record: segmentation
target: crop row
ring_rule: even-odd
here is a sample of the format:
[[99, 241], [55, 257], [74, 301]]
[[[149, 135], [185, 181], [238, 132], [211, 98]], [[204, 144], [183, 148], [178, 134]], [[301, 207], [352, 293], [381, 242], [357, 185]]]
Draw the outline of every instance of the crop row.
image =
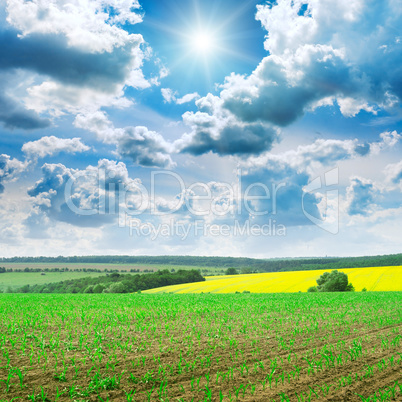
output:
[[0, 301], [0, 400], [9, 401], [15, 398], [34, 401], [107, 401], [121, 400], [130, 401], [274, 401], [349, 400], [362, 401], [389, 400], [400, 396], [402, 356], [402, 323], [401, 294], [396, 292], [378, 293], [335, 294], [215, 295], [210, 294], [192, 295], [3, 295]]

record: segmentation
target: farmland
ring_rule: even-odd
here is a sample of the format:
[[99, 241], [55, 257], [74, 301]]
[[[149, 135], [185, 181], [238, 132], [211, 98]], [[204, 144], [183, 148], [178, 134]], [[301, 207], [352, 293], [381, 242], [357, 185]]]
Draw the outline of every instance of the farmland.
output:
[[102, 273], [90, 272], [48, 272], [44, 275], [41, 274], [41, 272], [31, 272], [27, 273], [23, 272], [8, 272], [0, 274], [0, 291], [4, 292], [10, 289], [15, 289], [27, 285], [40, 284], [59, 282], [65, 280], [71, 280], [78, 279], [84, 277], [97, 277], [103, 274]]
[[[0, 263], [1, 267], [14, 270], [11, 272], [0, 273], [0, 292], [4, 292], [8, 289], [15, 289], [27, 285], [38, 285], [88, 277], [96, 277], [103, 275], [107, 272], [116, 271], [123, 273], [128, 273], [133, 272], [139, 273], [154, 272], [165, 269], [173, 270], [184, 269], [200, 269], [202, 273], [211, 275], [223, 272], [223, 270], [212, 267], [207, 268], [203, 267], [185, 266], [159, 265], [118, 264], [75, 263], [8, 263]], [[45, 275], [41, 275], [41, 272], [23, 272], [25, 268], [36, 270], [44, 271]], [[91, 272], [91, 270], [96, 270], [100, 272]], [[58, 268], [57, 272], [51, 271]], [[67, 271], [60, 271], [67, 269]]]
[[[154, 289], [145, 292], [149, 293], [220, 293], [250, 292], [255, 293], [277, 293], [306, 292], [309, 287], [316, 285], [316, 279], [328, 270], [315, 270], [311, 271], [281, 272], [244, 275], [222, 276], [208, 277], [206, 282], [178, 285]], [[397, 266], [395, 267], [382, 267], [364, 268], [342, 269], [340, 270], [348, 275], [349, 280], [358, 292], [365, 288], [370, 291], [402, 291], [402, 267]]]
[[39, 295], [3, 294], [0, 299], [0, 400], [61, 401], [301, 401], [327, 400], [332, 401], [373, 401], [401, 399], [402, 377], [402, 309], [400, 292], [361, 292], [357, 293], [283, 294], [168, 294]]

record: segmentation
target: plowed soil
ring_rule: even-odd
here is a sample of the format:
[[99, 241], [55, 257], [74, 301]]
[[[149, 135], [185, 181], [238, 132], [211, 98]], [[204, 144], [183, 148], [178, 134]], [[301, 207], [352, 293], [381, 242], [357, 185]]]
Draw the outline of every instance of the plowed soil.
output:
[[382, 394], [384, 399], [402, 401], [402, 334], [401, 293], [316, 295], [159, 295], [3, 295], [1, 301], [2, 313], [0, 351], [0, 400], [65, 401], [310, 401], [361, 401]]

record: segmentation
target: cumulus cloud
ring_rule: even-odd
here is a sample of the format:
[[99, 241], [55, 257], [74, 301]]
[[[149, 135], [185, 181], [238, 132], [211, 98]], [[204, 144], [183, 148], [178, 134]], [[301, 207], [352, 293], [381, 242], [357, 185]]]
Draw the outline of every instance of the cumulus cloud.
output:
[[[396, 97], [399, 104], [401, 95], [400, 76], [401, 44], [397, 33], [393, 27], [400, 26], [402, 16], [396, 2], [390, 0], [379, 3], [367, 3], [360, 0], [332, 2], [328, 0], [313, 0], [308, 2], [283, 0], [274, 5], [259, 5], [256, 17], [268, 33], [264, 46], [272, 55], [287, 63], [285, 70], [293, 79], [297, 73], [304, 79], [294, 81], [299, 87], [313, 78], [310, 62], [318, 62], [318, 72], [322, 74], [327, 67], [327, 62], [334, 59], [336, 51], [340, 57], [339, 67], [343, 67], [338, 75], [325, 81], [326, 90], [339, 99], [341, 107], [347, 115], [355, 115], [359, 108], [368, 111], [375, 111], [374, 106], [385, 108], [390, 105], [390, 99]], [[324, 53], [311, 58], [307, 57], [305, 67], [294, 65], [295, 57], [306, 57], [306, 50], [321, 46], [325, 46]], [[315, 80], [317, 90], [325, 84], [320, 80]], [[303, 12], [302, 8], [303, 4], [308, 4]], [[370, 42], [370, 46], [364, 45]]]
[[96, 108], [101, 106], [128, 105], [132, 103], [127, 100], [123, 100], [123, 87], [126, 81], [130, 79], [131, 85], [136, 85], [132, 75], [141, 68], [143, 56], [140, 46], [143, 38], [139, 35], [131, 35], [124, 47], [119, 47], [110, 52], [92, 53], [73, 47], [69, 47], [65, 38], [61, 36], [49, 37], [45, 35], [33, 34], [27, 37], [19, 37], [16, 31], [0, 31], [0, 45], [3, 50], [0, 55], [0, 70], [7, 71], [21, 69], [28, 71], [36, 77], [35, 81], [40, 83], [27, 85], [25, 95], [18, 99], [21, 108], [28, 108], [32, 112], [59, 115], [66, 111], [73, 112], [82, 107]]
[[216, 153], [220, 155], [229, 155], [248, 156], [251, 154], [259, 154], [267, 150], [271, 149], [273, 143], [277, 140], [279, 132], [276, 128], [268, 125], [260, 121], [252, 122], [245, 122], [237, 118], [231, 113], [224, 109], [222, 99], [210, 94], [209, 95], [196, 101], [199, 112], [186, 112], [183, 116], [183, 121], [187, 126], [191, 127], [191, 132], [184, 134], [179, 140], [175, 141], [175, 147], [178, 152], [189, 153], [195, 155], [199, 155], [210, 152]]
[[104, 112], [98, 111], [93, 113], [83, 114], [78, 115], [75, 120], [75, 126], [84, 129], [94, 132], [100, 140], [106, 143], [116, 145], [116, 152], [120, 157], [130, 159], [134, 162], [142, 166], [151, 167], [158, 167], [169, 168], [175, 166], [169, 154], [173, 149], [172, 145], [164, 140], [164, 138], [158, 133], [141, 126], [135, 127], [115, 128], [112, 122], [109, 120]]
[[349, 140], [345, 140], [327, 139], [329, 140], [319, 139], [311, 144], [298, 146], [296, 150], [291, 150], [278, 154], [269, 153], [256, 157], [251, 157], [241, 165], [247, 167], [264, 167], [273, 165], [285, 167], [289, 166], [299, 171], [306, 171], [309, 175], [316, 168], [322, 166], [329, 166], [336, 165], [338, 161], [353, 159], [377, 153], [384, 148], [385, 144], [389, 144], [389, 132], [380, 134], [381, 140], [373, 143], [360, 143], [358, 139]]
[[372, 211], [372, 209], [375, 205], [375, 200], [378, 190], [373, 182], [370, 180], [358, 177], [352, 177], [350, 186], [346, 189], [347, 210], [350, 215], [360, 215], [365, 216], [369, 215]]
[[[323, 45], [306, 47], [288, 63], [278, 57], [272, 56], [266, 57], [249, 77], [233, 74], [226, 79], [219, 97], [210, 94], [196, 102], [199, 109], [197, 113], [187, 112], [183, 117], [183, 121], [192, 128], [192, 132], [185, 134], [177, 144], [181, 152], [187, 152], [197, 155], [211, 151], [222, 155], [227, 154], [249, 155], [262, 153], [271, 149], [274, 142], [278, 139], [279, 127], [288, 125], [303, 115], [305, 108], [313, 103], [332, 95], [331, 80], [343, 86], [345, 71], [342, 52]], [[306, 65], [312, 70], [305, 74], [298, 74], [297, 70], [304, 69]], [[296, 71], [285, 71], [293, 67]]]
[[26, 168], [26, 164], [16, 159], [12, 159], [9, 155], [1, 154], [0, 157], [0, 194], [4, 192], [4, 183], [12, 181], [16, 179], [22, 171]]
[[273, 55], [264, 58], [254, 72], [249, 77], [233, 74], [227, 77], [220, 95], [223, 101], [223, 106], [242, 120], [249, 122], [262, 120], [278, 126], [287, 126], [303, 115], [305, 109], [313, 103], [337, 93], [347, 93], [351, 91], [353, 86], [349, 77], [351, 73], [344, 64], [344, 52], [327, 45], [306, 45], [296, 51], [294, 55], [289, 55], [286, 59]]
[[318, 139], [312, 144], [299, 146], [296, 151], [291, 150], [283, 154], [282, 158], [295, 167], [300, 167], [304, 165], [306, 167], [315, 163], [319, 163], [323, 165], [329, 165], [337, 162], [341, 160], [349, 159], [365, 153], [365, 146], [359, 143], [357, 139], [353, 140], [330, 140]]
[[92, 53], [97, 52], [110, 52], [116, 47], [121, 47], [125, 45], [130, 34], [119, 27], [125, 23], [134, 24], [142, 22], [142, 17], [139, 12], [140, 6], [137, 0], [131, 1], [73, 0], [67, 4], [63, 1], [57, 0], [44, 1], [36, 0], [27, 2], [22, 0], [7, 0], [7, 22], [20, 31], [23, 37], [34, 34], [55, 35], [62, 35], [67, 38], [68, 46], [83, 49]]
[[159, 167], [168, 168], [174, 166], [174, 164], [169, 154], [171, 147], [163, 138], [159, 133], [149, 130], [145, 127], [140, 126], [138, 127], [127, 127], [116, 137], [117, 147], [117, 152], [121, 157], [130, 159], [141, 166], [152, 167]]
[[[394, 27], [402, 25], [402, 16], [393, 0], [372, 4], [366, 4], [360, 0], [347, 1], [313, 0], [306, 3], [299, 0], [280, 0], [257, 6], [256, 18], [268, 33], [264, 45], [269, 53], [250, 75], [232, 74], [226, 78], [219, 96], [208, 95], [195, 102], [200, 111], [186, 113], [182, 120], [192, 128], [177, 144], [180, 151], [197, 155], [211, 151], [220, 154], [258, 154], [270, 150], [277, 137], [277, 130], [294, 122], [306, 112], [321, 106], [337, 104], [345, 117], [355, 117], [361, 110], [375, 114], [381, 111], [395, 112], [401, 103], [402, 91], [400, 66], [402, 61], [401, 42]], [[261, 140], [261, 148], [256, 147], [253, 142], [257, 137]], [[229, 139], [238, 145], [230, 148]], [[171, 99], [173, 95], [169, 92], [166, 99]]]
[[169, 88], [161, 88], [161, 93], [165, 102], [167, 103], [171, 103], [172, 102], [176, 99], [175, 94], [176, 92]]
[[192, 93], [190, 93], [183, 96], [177, 99], [176, 99], [175, 103], [180, 105], [182, 104], [191, 102], [196, 99], [200, 98], [200, 95], [196, 92]]
[[389, 132], [384, 132], [380, 134], [380, 141], [371, 143], [370, 146], [370, 150], [372, 153], [377, 154], [386, 149], [394, 147], [402, 138], [402, 135], [401, 135], [394, 130], [395, 131]]
[[341, 112], [344, 116], [349, 117], [354, 117], [362, 110], [373, 114], [377, 114], [377, 110], [374, 106], [370, 106], [368, 103], [363, 100], [354, 99], [349, 97], [344, 98], [338, 98], [337, 101]]
[[[146, 46], [141, 35], [129, 32], [124, 28], [125, 24], [135, 24], [142, 21], [142, 15], [138, 1], [107, 1], [93, 0], [65, 2], [57, 0], [46, 2], [35, 0], [28, 2], [20, 0], [6, 0], [6, 23], [0, 31], [0, 87], [2, 94], [0, 98], [1, 111], [0, 119], [7, 128], [35, 129], [44, 127], [50, 124], [49, 120], [39, 115], [59, 116], [65, 113], [78, 113], [81, 109], [96, 110], [103, 106], [120, 108], [130, 106], [133, 102], [125, 97], [124, 90], [129, 86], [140, 89], [150, 87], [153, 83], [144, 77], [142, 67], [150, 52]], [[14, 76], [23, 71], [28, 75], [26, 81], [10, 80], [8, 76]], [[166, 68], [160, 66], [160, 77], [166, 75]]]
[[73, 154], [88, 151], [90, 147], [81, 142], [81, 138], [64, 139], [53, 136], [48, 136], [38, 139], [40, 140], [28, 142], [23, 145], [22, 150], [27, 156], [28, 158], [32, 159], [43, 158], [47, 156], [52, 156], [61, 152], [69, 153]]
[[[250, 157], [239, 165], [245, 171], [244, 185], [249, 185], [254, 182], [264, 183], [268, 186], [273, 183], [285, 183], [277, 199], [279, 215], [285, 211], [287, 215], [281, 218], [288, 225], [309, 223], [301, 207], [301, 199], [303, 198], [306, 211], [315, 218], [322, 219], [325, 212], [329, 207], [325, 192], [312, 194], [304, 194], [303, 189], [322, 167], [328, 168], [336, 166], [340, 161], [355, 159], [377, 154], [389, 146], [393, 146], [400, 140], [400, 136], [395, 132], [385, 132], [380, 134], [380, 140], [370, 143], [360, 143], [358, 139], [350, 140], [328, 140], [320, 139], [311, 144], [298, 146], [295, 150], [291, 150], [278, 154], [268, 153], [255, 157]], [[346, 191], [346, 210], [348, 214], [365, 216], [372, 211], [375, 202], [380, 202], [379, 196], [380, 192], [379, 187], [370, 180], [354, 177]], [[397, 182], [400, 166], [396, 164], [387, 167], [388, 175], [392, 181]], [[273, 201], [270, 199], [260, 202], [259, 208], [267, 207]]]
[[49, 76], [62, 83], [80, 86], [84, 85], [102, 90], [108, 90], [122, 80], [129, 74], [132, 61], [136, 49], [142, 41], [141, 35], [132, 35], [127, 42], [124, 47], [119, 47], [109, 52], [97, 53], [86, 52], [83, 50], [68, 46], [65, 37], [61, 36], [50, 37], [37, 34], [26, 37], [20, 37], [16, 31], [9, 30], [0, 32], [0, 43], [3, 50], [0, 55], [1, 69], [22, 68], [31, 70], [39, 74]]
[[[62, 164], [44, 164], [42, 168], [42, 177], [35, 185], [28, 189], [28, 195], [33, 198], [33, 210], [25, 224], [43, 219], [42, 215], [54, 221], [66, 222], [76, 226], [83, 226], [94, 227], [115, 222], [118, 216], [120, 201], [124, 202], [125, 207], [130, 206], [136, 207], [141, 198], [136, 192], [141, 183], [138, 179], [134, 180], [129, 177], [125, 163], [104, 159], [99, 161], [97, 166], [89, 166], [82, 170], [68, 168]], [[119, 196], [120, 192], [125, 196], [123, 201]]]

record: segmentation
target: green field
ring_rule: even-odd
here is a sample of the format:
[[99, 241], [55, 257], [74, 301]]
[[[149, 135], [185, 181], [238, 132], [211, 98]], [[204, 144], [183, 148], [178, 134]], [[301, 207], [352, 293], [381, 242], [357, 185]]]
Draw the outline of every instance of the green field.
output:
[[[26, 268], [35, 269], [41, 269], [46, 274], [42, 276], [40, 272], [10, 272], [0, 273], [0, 292], [5, 292], [8, 288], [15, 289], [27, 285], [31, 285], [50, 283], [73, 279], [77, 279], [90, 276], [93, 277], [103, 275], [105, 270], [111, 271], [116, 269], [120, 272], [129, 273], [131, 269], [138, 270], [140, 274], [149, 271], [156, 271], [164, 269], [172, 270], [187, 269], [199, 269], [203, 275], [219, 275], [225, 271], [220, 268], [211, 268], [188, 266], [157, 265], [121, 264], [106, 264], [84, 263], [0, 263], [0, 267], [5, 267], [6, 269], [23, 270]], [[50, 272], [48, 271], [55, 268], [59, 269], [68, 268], [70, 271], [58, 272]], [[84, 272], [84, 270], [92, 270], [94, 269], [99, 270], [103, 272]]]
[[27, 285], [43, 284], [48, 283], [58, 282], [66, 280], [76, 279], [86, 277], [97, 277], [105, 274], [94, 272], [69, 272], [46, 272], [44, 276], [39, 272], [8, 272], [0, 274], [0, 291], [3, 292], [7, 291], [9, 288], [14, 289]]
[[0, 401], [22, 400], [35, 401], [221, 401], [277, 402], [288, 401], [375, 401], [402, 400], [402, 292], [360, 292], [356, 293], [280, 294], [224, 294], [148, 295], [142, 294], [56, 295], [0, 294]]
[[97, 269], [102, 271], [107, 270], [117, 270], [130, 272], [131, 269], [135, 269], [141, 272], [152, 270], [173, 269], [198, 269], [202, 272], [207, 272], [211, 274], [217, 274], [224, 273], [225, 269], [221, 267], [211, 267], [187, 265], [157, 264], [123, 264], [115, 263], [117, 264], [107, 263], [68, 263], [64, 262], [60, 263], [49, 263], [25, 262], [21, 263], [11, 262], [0, 262], [0, 267], [4, 267], [7, 269], [20, 270], [24, 270], [25, 268], [46, 270], [47, 269], [52, 269], [56, 268], [60, 269], [67, 268], [71, 270]]

